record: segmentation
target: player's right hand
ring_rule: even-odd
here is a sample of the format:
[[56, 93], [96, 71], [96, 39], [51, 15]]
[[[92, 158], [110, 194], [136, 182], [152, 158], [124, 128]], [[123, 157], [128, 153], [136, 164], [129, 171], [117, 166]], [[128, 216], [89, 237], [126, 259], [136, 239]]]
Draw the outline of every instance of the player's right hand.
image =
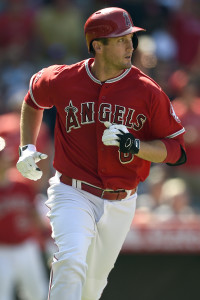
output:
[[43, 172], [39, 169], [36, 163], [37, 161], [38, 163], [41, 159], [45, 159], [48, 157], [47, 155], [36, 151], [36, 147], [34, 145], [30, 144], [20, 147], [19, 148], [20, 156], [18, 161], [16, 165], [17, 168], [22, 175], [27, 178], [35, 181], [39, 180], [42, 176]]

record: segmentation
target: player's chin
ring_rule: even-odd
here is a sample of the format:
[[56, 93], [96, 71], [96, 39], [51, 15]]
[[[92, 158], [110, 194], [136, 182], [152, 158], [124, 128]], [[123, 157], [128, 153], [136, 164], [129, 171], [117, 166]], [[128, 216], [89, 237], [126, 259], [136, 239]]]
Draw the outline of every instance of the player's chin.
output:
[[131, 57], [125, 57], [124, 62], [125, 68], [130, 68], [132, 65]]
[[129, 63], [124, 64], [123, 69], [127, 69], [131, 68], [132, 64], [131, 62]]

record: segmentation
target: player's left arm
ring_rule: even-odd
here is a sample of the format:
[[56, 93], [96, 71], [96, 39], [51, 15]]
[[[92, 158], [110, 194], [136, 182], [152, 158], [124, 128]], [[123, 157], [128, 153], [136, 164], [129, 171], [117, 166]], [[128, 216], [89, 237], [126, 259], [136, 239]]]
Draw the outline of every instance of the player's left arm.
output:
[[164, 143], [162, 141], [158, 140], [154, 140], [149, 142], [144, 142], [140, 141], [140, 148], [138, 153], [136, 154], [139, 158], [156, 163], [158, 163], [162, 162], [166, 159], [167, 155], [167, 150]]
[[177, 140], [167, 140], [162, 139], [164, 140], [155, 140], [147, 142], [140, 142], [140, 149], [137, 155], [139, 157], [146, 160], [156, 163], [165, 163], [172, 166], [180, 165], [185, 163], [186, 161], [186, 153], [183, 146], [181, 145], [182, 143]]
[[171, 165], [177, 165], [185, 163], [186, 159], [186, 155], [184, 150], [182, 146], [183, 142], [181, 141], [181, 137], [171, 140], [166, 139], [147, 141], [141, 141], [133, 136], [134, 135], [129, 132], [125, 125], [113, 125], [107, 121], [104, 125], [108, 128], [104, 132], [102, 138], [104, 145], [111, 146], [118, 146], [121, 152], [126, 153], [131, 153], [145, 160], [156, 163], [160, 163], [162, 162], [167, 163]]
[[[176, 114], [174, 110], [171, 102], [167, 96], [160, 88], [159, 88], [154, 90], [154, 95], [151, 100], [151, 115], [150, 130], [151, 142], [149, 139], [148, 141], [144, 140], [140, 142], [140, 148], [138, 153], [135, 153], [137, 156], [148, 161], [159, 163], [159, 162], [166, 163], [170, 165], [178, 165], [182, 164], [186, 162], [186, 156], [183, 137], [185, 130]], [[123, 144], [123, 140], [125, 140], [125, 137], [120, 137], [120, 145]], [[133, 141], [138, 140], [132, 134]], [[133, 142], [133, 148], [135, 143]]]

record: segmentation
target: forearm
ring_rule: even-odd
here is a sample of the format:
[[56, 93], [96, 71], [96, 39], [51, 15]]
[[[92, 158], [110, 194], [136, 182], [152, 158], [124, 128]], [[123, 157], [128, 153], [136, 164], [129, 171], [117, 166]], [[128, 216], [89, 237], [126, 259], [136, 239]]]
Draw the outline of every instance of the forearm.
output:
[[26, 145], [28, 144], [32, 144], [36, 145], [37, 138], [40, 128], [43, 116], [43, 110], [37, 110], [33, 108], [24, 102], [23, 101], [21, 113], [20, 128], [20, 146]]
[[159, 163], [164, 161], [166, 159], [167, 155], [167, 150], [165, 145], [162, 141], [158, 140], [153, 140], [155, 141], [143, 142], [141, 140], [140, 145], [140, 149], [138, 154], [136, 155], [139, 157], [145, 160], [150, 161], [155, 163]]

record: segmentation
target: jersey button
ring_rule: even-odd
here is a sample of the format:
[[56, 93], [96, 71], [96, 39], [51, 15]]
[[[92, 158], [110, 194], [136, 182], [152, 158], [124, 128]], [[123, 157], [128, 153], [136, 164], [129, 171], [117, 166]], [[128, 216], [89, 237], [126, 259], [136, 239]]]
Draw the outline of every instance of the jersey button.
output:
[[105, 99], [107, 97], [103, 96], [102, 95], [102, 99]]

